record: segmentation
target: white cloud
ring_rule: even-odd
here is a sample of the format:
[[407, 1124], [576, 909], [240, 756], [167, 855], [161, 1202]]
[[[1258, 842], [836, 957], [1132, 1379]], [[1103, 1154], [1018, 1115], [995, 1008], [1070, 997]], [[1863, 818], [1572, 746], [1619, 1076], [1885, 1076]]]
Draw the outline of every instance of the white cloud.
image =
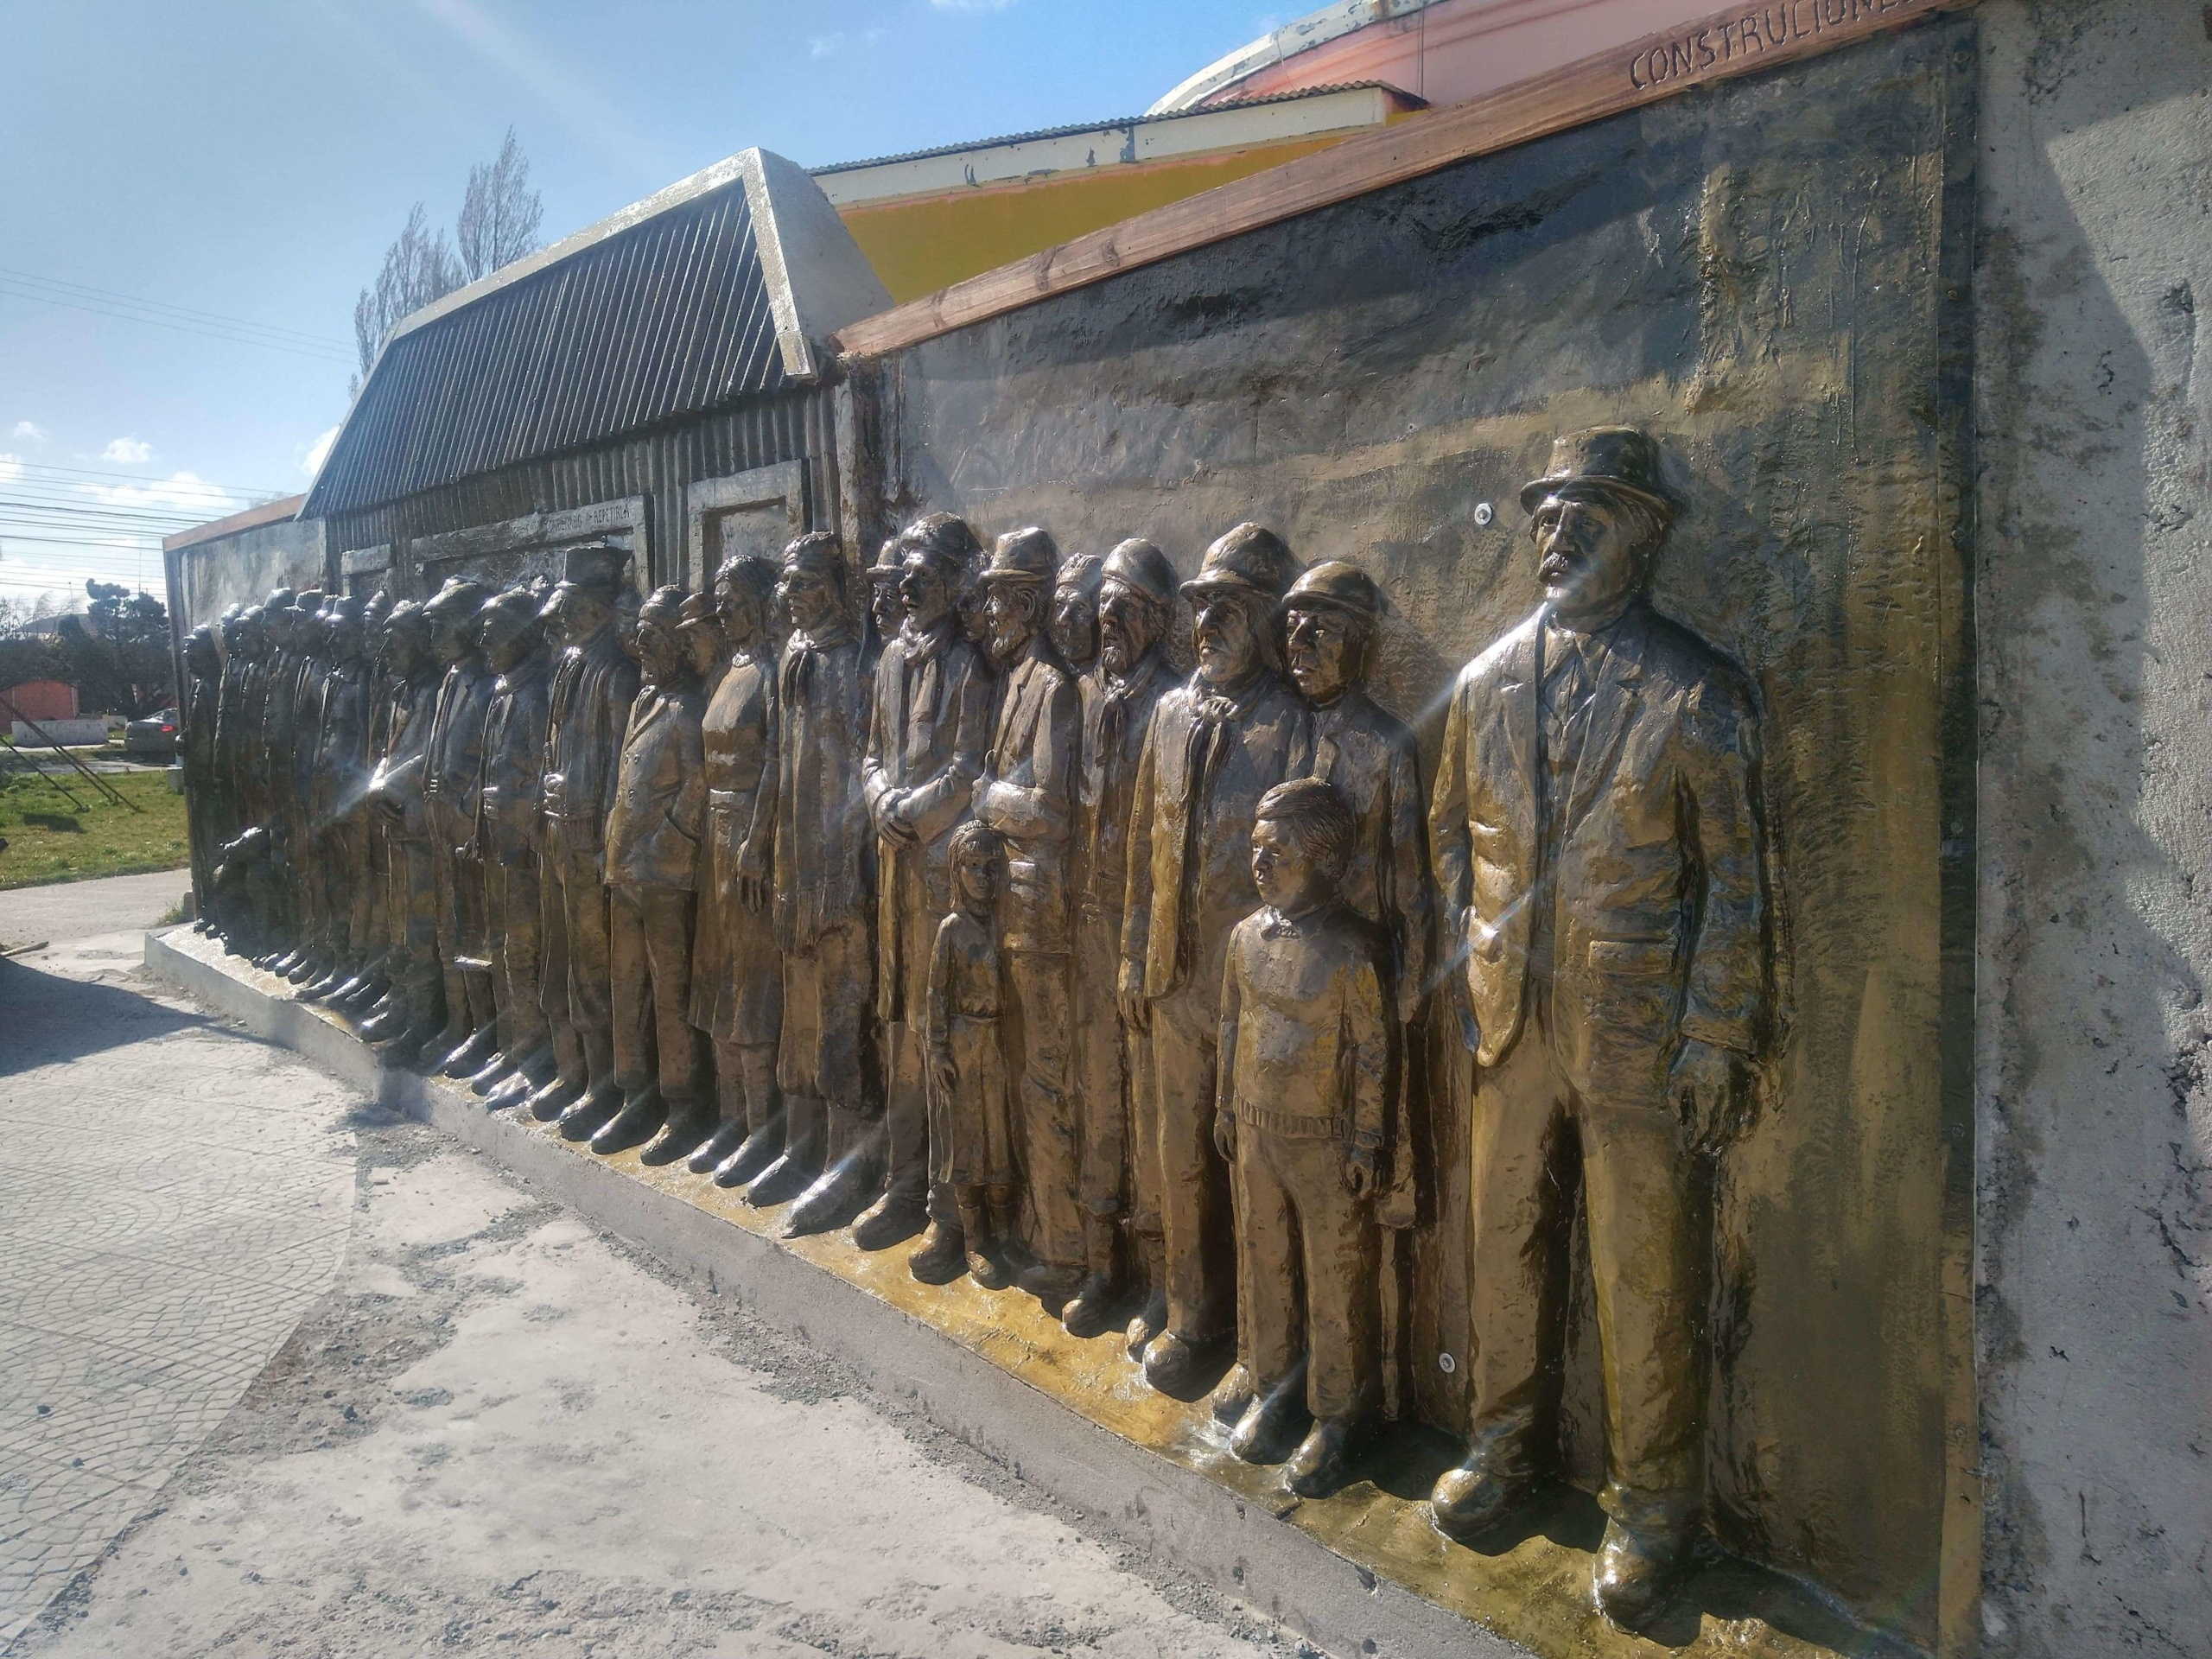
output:
[[48, 440], [48, 435], [45, 429], [29, 419], [16, 421], [9, 435], [13, 439], [33, 444], [44, 444]]
[[153, 453], [149, 444], [133, 437], [118, 437], [110, 441], [99, 457], [103, 461], [129, 465], [144, 465], [151, 461]]
[[209, 485], [189, 471], [177, 471], [166, 480], [111, 486], [93, 485], [86, 486], [83, 493], [107, 505], [145, 508], [189, 514], [199, 521], [212, 520], [240, 511], [250, 504], [247, 499]]
[[1014, 0], [929, 0], [932, 8], [940, 10], [970, 12], [988, 12], [1002, 10], [1014, 3]]
[[0, 483], [10, 482], [23, 476], [24, 467], [20, 458], [11, 454], [0, 453]]
[[838, 31], [808, 37], [809, 55], [817, 60], [830, 58], [842, 54], [850, 46], [873, 47], [884, 39], [887, 30], [880, 27], [872, 27], [856, 35]]
[[301, 464], [302, 472], [311, 478], [318, 473], [327, 459], [340, 429], [334, 425], [321, 434], [305, 451]]

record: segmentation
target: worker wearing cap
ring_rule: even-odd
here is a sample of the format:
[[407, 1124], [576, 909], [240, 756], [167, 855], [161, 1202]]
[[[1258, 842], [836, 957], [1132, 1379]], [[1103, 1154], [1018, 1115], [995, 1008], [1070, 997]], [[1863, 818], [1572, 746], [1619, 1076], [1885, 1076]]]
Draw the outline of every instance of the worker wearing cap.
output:
[[556, 1072], [528, 1102], [536, 1116], [557, 1122], [564, 1136], [586, 1139], [620, 1108], [622, 1095], [615, 1082], [604, 835], [623, 735], [639, 683], [638, 669], [619, 638], [618, 607], [629, 554], [609, 543], [589, 543], [566, 550], [560, 578], [542, 610], [561, 647], [548, 695], [547, 734], [541, 786], [541, 997], [554, 1038]]
[[1007, 876], [999, 900], [1000, 946], [1018, 1052], [1007, 1054], [1007, 1073], [1016, 1079], [1015, 1113], [1036, 1264], [1022, 1282], [1057, 1307], [1072, 1295], [1083, 1279], [1084, 1254], [1078, 1195], [1080, 1134], [1067, 1078], [1072, 1037], [1072, 921], [1069, 880], [1080, 744], [1081, 705], [1074, 677], [1052, 643], [1047, 625], [1058, 550], [1047, 532], [1033, 525], [1001, 535], [982, 577], [987, 650], [1003, 681], [994, 738], [974, 793], [974, 815], [1005, 839]]
[[1235, 1297], [1226, 1166], [1211, 1138], [1220, 992], [1230, 932], [1259, 902], [1250, 868], [1250, 840], [1258, 799], [1288, 776], [1305, 744], [1307, 711], [1282, 677], [1278, 605], [1297, 572], [1291, 553], [1272, 531], [1245, 523], [1214, 542], [1183, 594], [1192, 601], [1197, 667], [1190, 681], [1162, 696], [1152, 721], [1133, 805], [1119, 1001], [1128, 1026], [1148, 1036], [1155, 1076], [1167, 1322], [1143, 1352], [1147, 1378], [1167, 1393], [1186, 1391], [1233, 1329]]

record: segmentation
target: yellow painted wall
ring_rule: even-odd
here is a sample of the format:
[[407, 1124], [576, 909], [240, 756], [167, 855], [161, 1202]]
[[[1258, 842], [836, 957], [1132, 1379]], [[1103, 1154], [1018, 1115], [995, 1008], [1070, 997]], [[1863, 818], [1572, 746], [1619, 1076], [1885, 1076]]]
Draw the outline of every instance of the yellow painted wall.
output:
[[853, 204], [839, 208], [840, 215], [895, 302], [902, 303], [1125, 219], [1336, 144], [1367, 128], [1195, 157], [1116, 165], [1046, 178], [895, 201]]

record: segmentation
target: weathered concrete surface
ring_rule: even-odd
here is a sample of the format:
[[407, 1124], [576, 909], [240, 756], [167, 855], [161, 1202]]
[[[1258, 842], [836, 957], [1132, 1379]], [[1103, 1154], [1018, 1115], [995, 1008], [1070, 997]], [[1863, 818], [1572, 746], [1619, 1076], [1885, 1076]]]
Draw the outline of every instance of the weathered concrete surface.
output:
[[655, 1268], [435, 1131], [365, 1107], [334, 1134], [359, 1148], [353, 1247], [341, 1277], [191, 1465], [11, 1655], [49, 1659], [287, 1652], [364, 1659], [432, 1651], [622, 1656], [1021, 1655], [1255, 1659], [1298, 1651], [1249, 1614], [1056, 1515], [1019, 1478], [858, 1390], [851, 1375], [800, 1343], [726, 1305], [696, 1300]]
[[2212, 396], [2204, 319], [2212, 303], [2212, 24], [2198, 0], [2004, 0], [1978, 8], [1984, 50], [1977, 414], [1982, 475], [1978, 608], [1981, 685], [1979, 1322], [1986, 1503], [1984, 1623], [1989, 1653], [2039, 1656], [2212, 1652], [2212, 1094], [2205, 985], [2212, 967], [2211, 504], [2206, 499]]
[[190, 891], [191, 875], [188, 868], [0, 891], [0, 948], [14, 948], [38, 941], [67, 943], [108, 933], [130, 934], [128, 954], [136, 959], [138, 933], [162, 922]]
[[[0, 961], [0, 1647], [3, 1647], [137, 1516], [215, 1427], [332, 1281], [344, 1253], [352, 1209], [352, 1155], [340, 1117], [346, 1091], [282, 1052], [222, 1031], [195, 1008], [149, 995], [137, 979], [138, 936], [107, 934]], [[108, 893], [92, 912], [105, 917], [169, 901], [181, 876], [149, 894]], [[22, 905], [0, 903], [0, 927], [20, 927]]]

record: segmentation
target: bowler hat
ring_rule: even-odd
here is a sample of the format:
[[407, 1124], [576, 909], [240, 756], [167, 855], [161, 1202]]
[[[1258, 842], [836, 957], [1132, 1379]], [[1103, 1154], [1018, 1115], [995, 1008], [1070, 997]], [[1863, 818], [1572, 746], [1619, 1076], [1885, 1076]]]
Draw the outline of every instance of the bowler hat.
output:
[[881, 544], [874, 563], [867, 569], [866, 575], [872, 583], [899, 581], [904, 575], [903, 557], [905, 550], [901, 538], [895, 537], [887, 540]]
[[667, 584], [656, 588], [645, 601], [639, 612], [638, 621], [673, 626], [680, 621], [684, 601], [690, 596], [686, 589], [677, 585]]
[[1245, 523], [1234, 527], [1208, 547], [1196, 577], [1182, 584], [1182, 592], [1195, 598], [1208, 592], [1228, 590], [1245, 591], [1272, 602], [1281, 600], [1297, 571], [1296, 562], [1283, 542], [1273, 532], [1255, 524]]
[[1177, 591], [1173, 571], [1164, 554], [1154, 543], [1141, 538], [1125, 539], [1109, 552], [1103, 567], [1102, 580], [1117, 582], [1161, 605], [1173, 605]]
[[630, 558], [627, 550], [604, 541], [576, 544], [563, 550], [561, 588], [595, 589], [609, 595], [620, 586], [623, 571]]
[[1556, 437], [1544, 475], [1524, 485], [1519, 494], [1524, 511], [1533, 512], [1543, 498], [1573, 484], [1596, 486], [1641, 500], [1670, 517], [1679, 506], [1662, 482], [1658, 448], [1649, 435], [1635, 427], [1612, 426], [1589, 429]]
[[455, 576], [448, 578], [438, 592], [423, 604], [424, 615], [435, 621], [473, 613], [481, 608], [486, 592], [484, 584], [471, 579]]
[[1365, 571], [1344, 561], [1332, 560], [1320, 563], [1302, 572], [1284, 598], [1284, 607], [1324, 607], [1344, 612], [1371, 621], [1381, 616], [1384, 606], [1381, 590]]
[[956, 564], [965, 564], [981, 553], [981, 544], [972, 528], [963, 519], [950, 512], [940, 512], [927, 514], [906, 526], [896, 538], [910, 550], [920, 550], [938, 558]]
[[1094, 554], [1071, 555], [1063, 561], [1055, 578], [1055, 591], [1071, 589], [1085, 593], [1096, 593], [1103, 580], [1103, 561]]
[[1058, 563], [1058, 549], [1048, 531], [1031, 525], [1007, 532], [997, 537], [988, 565], [978, 575], [978, 582], [984, 584], [1010, 582], [1033, 584], [1051, 581]]
[[712, 593], [702, 591], [688, 594], [682, 602], [678, 614], [680, 626], [690, 627], [720, 625], [720, 612]]

